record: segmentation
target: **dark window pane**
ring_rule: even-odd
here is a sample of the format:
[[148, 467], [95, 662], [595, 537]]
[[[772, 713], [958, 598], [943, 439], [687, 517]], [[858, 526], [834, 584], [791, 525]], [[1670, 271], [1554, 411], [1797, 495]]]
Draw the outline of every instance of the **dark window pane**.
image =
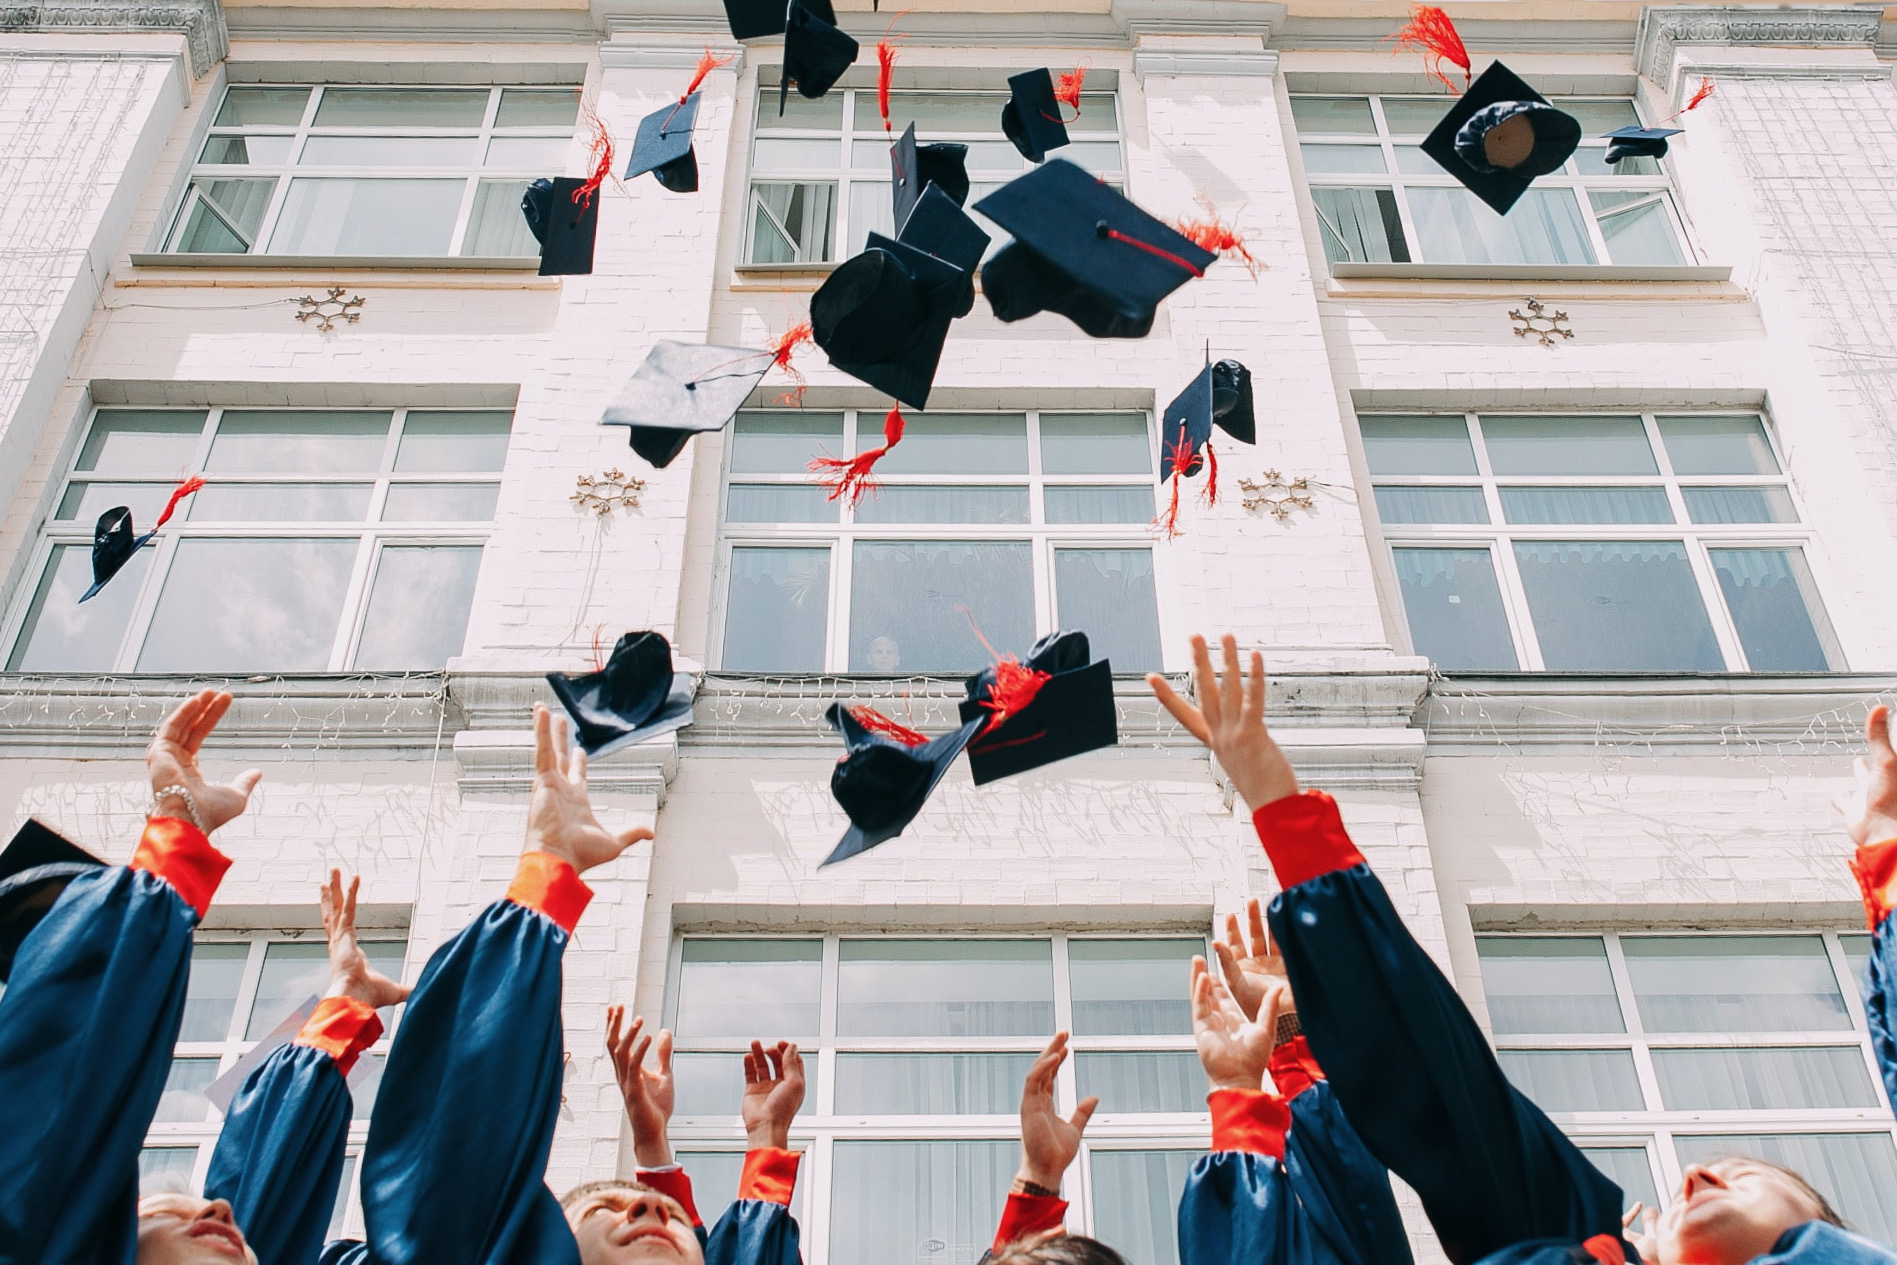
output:
[[360, 542], [352, 539], [263, 540], [188, 539], [179, 543], [137, 664], [140, 672], [318, 672], [327, 671], [345, 593]]
[[1893, 1204], [1889, 1193], [1897, 1188], [1897, 1152], [1888, 1129], [1877, 1133], [1676, 1136], [1675, 1145], [1682, 1165], [1707, 1162], [1720, 1157], [1736, 1155], [1760, 1158], [1798, 1172], [1819, 1190], [1855, 1229], [1887, 1244], [1897, 1243], [1897, 1204]]
[[1483, 548], [1453, 549], [1396, 548], [1393, 554], [1414, 650], [1445, 670], [1514, 671], [1518, 665], [1489, 550]]
[[1742, 487], [1685, 487], [1682, 492], [1692, 522], [1708, 524], [1743, 523], [1791, 523], [1799, 520], [1789, 493], [1784, 487]]
[[8, 664], [9, 670], [27, 672], [102, 672], [112, 669], [141, 590], [158, 550], [152, 545], [138, 550], [104, 589], [82, 605], [79, 600], [93, 582], [89, 545], [55, 545], [26, 617], [25, 624]]
[[1505, 486], [1499, 489], [1506, 522], [1524, 524], [1616, 523], [1671, 523], [1675, 521], [1664, 487], [1515, 487]]
[[838, 1053], [835, 1110], [840, 1114], [914, 1115], [923, 1114], [1016, 1114], [1021, 1097], [1022, 1084], [1036, 1056], [1025, 1053], [948, 1053], [936, 1054], [850, 1053]]
[[1441, 487], [1375, 486], [1374, 491], [1379, 516], [1385, 524], [1482, 524], [1490, 521], [1483, 490], [1479, 488]]
[[823, 669], [828, 616], [830, 548], [732, 548], [722, 663], [726, 670], [812, 672]]
[[1373, 475], [1471, 475], [1478, 473], [1466, 422], [1462, 417], [1417, 417], [1365, 416], [1360, 422], [1368, 466]]
[[1515, 543], [1515, 556], [1547, 669], [1559, 671], [1720, 671], [1724, 664], [1682, 543], [1674, 541]]
[[1116, 672], [1156, 670], [1161, 666], [1156, 592], [1151, 550], [1142, 549], [1055, 549], [1056, 614], [1061, 628], [1087, 631], [1093, 656], [1109, 658]]
[[673, 1028], [680, 1037], [754, 1037], [767, 1032], [775, 1039], [814, 1038], [817, 1034], [822, 948], [821, 941], [780, 939], [757, 940], [687, 939], [682, 946], [680, 986]]
[[1327, 263], [1410, 263], [1411, 257], [1393, 190], [1386, 188], [1315, 188], [1311, 192]]
[[1703, 936], [1695, 937], [1628, 937], [1621, 941], [1645, 1028], [1652, 1032], [1744, 1032], [1849, 1030], [1851, 1023], [1823, 942], [1816, 936]]
[[1752, 415], [1718, 417], [1676, 417], [1657, 420], [1671, 462], [1676, 473], [1686, 475], [1773, 474], [1780, 472], [1759, 418]]
[[1657, 474], [1657, 467], [1640, 418], [1548, 416], [1544, 417], [1483, 417], [1481, 425], [1493, 471], [1500, 475], [1545, 475], [1564, 476]]
[[386, 546], [381, 551], [354, 666], [361, 670], [382, 672], [439, 670], [462, 651], [483, 551], [480, 546]]
[[1709, 555], [1752, 671], [1823, 671], [1843, 668], [1842, 658], [1801, 550], [1795, 549], [1711, 549]]
[[845, 1037], [968, 1037], [1039, 1036], [1054, 1029], [1051, 944], [1041, 940], [906, 941], [898, 940], [844, 940], [841, 945], [838, 983], [837, 1032]]
[[1091, 1160], [1095, 1236], [1117, 1249], [1128, 1261], [1154, 1265], [1179, 1265], [1176, 1235], [1177, 1212], [1188, 1175], [1199, 1154], [1188, 1151], [1126, 1151], [1094, 1149]]
[[735, 420], [732, 433], [730, 467], [733, 474], [791, 474], [807, 478], [809, 460], [822, 453], [837, 455], [842, 446], [843, 420], [841, 413], [741, 413]]
[[1098, 1110], [1104, 1113], [1196, 1113], [1206, 1110], [1207, 1080], [1195, 1052], [1091, 1052], [1077, 1053], [1077, 1088], [1080, 1097], [1098, 1096], [1101, 1100]]
[[1653, 1058], [1663, 1101], [1668, 1110], [1757, 1110], [1874, 1107], [1878, 1102], [1859, 1046], [1764, 1049], [1654, 1049]]
[[855, 522], [869, 524], [960, 523], [1025, 525], [1029, 520], [1027, 488], [942, 485], [928, 486], [883, 486], [861, 501], [855, 509]]
[[1477, 944], [1492, 1027], [1495, 1034], [1618, 1033], [1625, 1029], [1603, 942], [1595, 937], [1510, 937], [1478, 937]]
[[1018, 1144], [1011, 1141], [935, 1142], [838, 1142], [834, 1145], [831, 1190], [830, 1259], [833, 1265], [882, 1265], [932, 1261], [975, 1262], [992, 1239], [1007, 1187], [1017, 1162]]
[[1144, 486], [1050, 486], [1045, 488], [1045, 521], [1051, 524], [1147, 523], [1155, 517], [1154, 491]]
[[1624, 1050], [1594, 1050], [1528, 1051], [1504, 1050], [1496, 1054], [1509, 1080], [1545, 1112], [1640, 1111], [1644, 1104], [1631, 1053]]
[[1043, 413], [1040, 420], [1042, 471], [1051, 475], [1128, 474], [1148, 474], [1154, 468], [1147, 420], [1143, 414], [1067, 414]]
[[849, 662], [852, 671], [973, 672], [993, 662], [976, 633], [977, 627], [990, 645], [1019, 654], [1034, 642], [1033, 588], [1030, 546], [1025, 542], [895, 541], [857, 543], [854, 548]]
[[1182, 982], [1187, 979], [1192, 956], [1206, 953], [1205, 940], [1196, 938], [1173, 940], [1070, 940], [1068, 950], [1074, 1033], [1082, 1035], [1138, 1035], [1187, 1034], [1192, 1031], [1189, 1000]]

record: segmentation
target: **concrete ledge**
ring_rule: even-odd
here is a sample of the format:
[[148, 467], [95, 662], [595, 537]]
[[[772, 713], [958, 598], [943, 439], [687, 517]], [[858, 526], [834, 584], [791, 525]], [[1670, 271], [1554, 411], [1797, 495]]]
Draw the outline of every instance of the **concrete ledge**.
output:
[[1730, 281], [1732, 268], [1724, 265], [1643, 266], [1349, 263], [1331, 263], [1330, 274], [1335, 279], [1427, 280], [1537, 282], [1556, 281], [1720, 283]]
[[462, 257], [410, 256], [326, 256], [202, 253], [161, 253], [133, 252], [129, 263], [140, 268], [215, 268], [226, 269], [313, 270], [490, 271], [537, 271], [541, 260], [536, 256], [482, 256]]
[[[525, 795], [531, 788], [533, 776], [534, 738], [531, 730], [464, 730], [454, 736], [453, 751], [458, 770], [457, 783], [463, 794]], [[587, 763], [587, 784], [593, 794], [631, 795], [641, 801], [634, 807], [654, 812], [664, 803], [665, 791], [678, 768], [678, 744], [671, 734], [643, 743], [635, 744]]]
[[1858, 929], [1862, 926], [1863, 905], [1855, 901], [1810, 901], [1775, 903], [1720, 903], [1710, 907], [1704, 903], [1631, 903], [1572, 905], [1541, 903], [1511, 904], [1469, 904], [1468, 911], [1474, 930], [1515, 932], [1592, 930], [1597, 931], [1711, 930], [1788, 929], [1834, 930], [1840, 927]]

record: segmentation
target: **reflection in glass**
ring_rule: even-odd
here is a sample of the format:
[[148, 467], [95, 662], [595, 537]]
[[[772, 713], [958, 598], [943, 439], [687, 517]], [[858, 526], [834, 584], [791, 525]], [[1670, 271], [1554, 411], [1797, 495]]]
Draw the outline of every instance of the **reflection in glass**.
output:
[[1866, 933], [1844, 933], [1838, 937], [1849, 966], [1850, 978], [1854, 984], [1861, 984], [1866, 978], [1872, 947], [1872, 937]]
[[223, 414], [205, 467], [208, 473], [298, 473], [330, 475], [374, 472], [380, 468], [391, 418], [388, 412], [305, 411], [293, 410], [252, 411], [229, 410]]
[[437, 522], [484, 522], [493, 520], [500, 485], [493, 483], [439, 483], [435, 484], [393, 484], [388, 488], [381, 516], [384, 522], [432, 521]]
[[1068, 951], [1074, 1034], [1083, 1035], [1138, 1035], [1189, 1034], [1192, 1030], [1189, 1001], [1182, 986], [1193, 956], [1207, 953], [1203, 937], [1185, 939], [1069, 940]]
[[1624, 1198], [1623, 1209], [1639, 1202], [1647, 1208], [1658, 1209], [1662, 1206], [1655, 1186], [1650, 1158], [1644, 1147], [1620, 1146], [1579, 1146], [1580, 1150], [1595, 1166], [1621, 1189]]
[[1655, 474], [1658, 469], [1640, 418], [1552, 416], [1548, 417], [1483, 417], [1480, 424], [1494, 472], [1501, 475], [1609, 476]]
[[251, 483], [213, 482], [202, 489], [183, 505], [193, 523], [228, 521], [358, 521], [365, 519], [373, 484]]
[[509, 88], [503, 91], [495, 122], [496, 127], [570, 127], [577, 121], [578, 95], [570, 88], [545, 89]]
[[1156, 592], [1151, 549], [1058, 549], [1054, 550], [1054, 572], [1057, 615], [1061, 627], [1087, 631], [1093, 657], [1111, 659], [1116, 672], [1158, 670], [1161, 666]]
[[890, 1265], [895, 1262], [976, 1261], [991, 1239], [1017, 1158], [1018, 1144], [1011, 1141], [941, 1142], [877, 1142], [839, 1141], [834, 1144], [831, 1194], [830, 1258], [833, 1265]]
[[678, 1004], [673, 1029], [681, 1037], [752, 1037], [764, 1031], [783, 1039], [805, 1039], [817, 1036], [822, 946], [818, 940], [757, 940], [687, 939], [682, 947]]
[[1098, 1110], [1104, 1113], [1144, 1112], [1167, 1113], [1196, 1113], [1205, 1110], [1206, 1080], [1196, 1054], [1185, 1051], [1122, 1052], [1083, 1051], [1075, 1055], [1078, 1096], [1097, 1096], [1101, 1100]]
[[277, 179], [198, 179], [194, 180], [183, 223], [171, 250], [187, 253], [244, 254], [258, 247], [257, 234], [277, 184]]
[[1675, 520], [1664, 487], [1518, 487], [1502, 486], [1500, 494], [1506, 522], [1524, 524], [1619, 523], [1671, 523]]
[[293, 126], [299, 125], [306, 110], [310, 90], [305, 87], [245, 87], [229, 88], [213, 125], [220, 127], [268, 125]]
[[293, 178], [269, 242], [269, 253], [301, 255], [372, 255], [431, 256], [447, 255], [466, 183], [464, 179], [320, 178]]
[[1407, 263], [1412, 261], [1393, 189], [1384, 188], [1339, 188], [1313, 187], [1312, 196], [1328, 263]]
[[344, 1237], [345, 1217], [355, 1183], [358, 1156], [348, 1154], [344, 1160], [338, 1185], [338, 1192], [332, 1207], [331, 1217], [325, 1235], [325, 1241], [333, 1241]]
[[1750, 415], [1718, 417], [1678, 417], [1658, 419], [1659, 428], [1675, 473], [1688, 475], [1777, 474], [1780, 470], [1758, 417]]
[[1478, 937], [1477, 944], [1492, 1029], [1495, 1034], [1619, 1033], [1625, 1029], [1603, 942], [1597, 937]]
[[153, 545], [138, 550], [104, 589], [81, 606], [78, 599], [93, 583], [90, 545], [55, 545], [26, 616], [23, 629], [7, 665], [11, 672], [103, 672], [113, 668], [127, 625], [158, 550]]
[[1453, 524], [1490, 522], [1482, 488], [1445, 488], [1377, 485], [1374, 490], [1379, 517], [1386, 524], [1436, 523]]
[[1653, 1049], [1653, 1059], [1664, 1105], [1668, 1110], [1764, 1110], [1875, 1107], [1878, 1103], [1860, 1047], [1853, 1045], [1844, 1047], [1812, 1047], [1765, 1049]]
[[245, 1040], [256, 1040], [265, 1036], [307, 1002], [321, 998], [329, 984], [327, 944], [317, 942], [271, 943], [266, 948], [264, 963], [244, 1035]]
[[[1033, 589], [1030, 547], [1027, 542], [919, 541], [859, 541], [854, 545], [849, 661], [852, 671], [956, 672], [977, 671], [993, 661], [974, 632], [978, 627], [991, 646], [1020, 654], [1034, 642]], [[880, 641], [894, 644], [878, 647], [872, 663], [872, 646]]]
[[503, 470], [511, 432], [513, 413], [504, 411], [410, 411], [405, 418], [393, 469], [401, 473], [494, 473]]
[[732, 484], [728, 490], [725, 517], [726, 523], [836, 523], [839, 513], [838, 502], [831, 500], [825, 488], [805, 485], [754, 485]]
[[733, 474], [789, 474], [807, 478], [809, 460], [822, 453], [838, 456], [842, 447], [843, 415], [832, 413], [766, 413], [748, 412], [739, 414], [732, 427], [730, 467]]
[[1546, 1112], [1639, 1111], [1645, 1105], [1630, 1051], [1623, 1050], [1504, 1050], [1496, 1052], [1500, 1065], [1511, 1082]]
[[1485, 548], [1435, 549], [1395, 548], [1393, 555], [1414, 652], [1429, 657], [1440, 670], [1513, 671], [1519, 668], [1489, 550]]
[[1816, 936], [1704, 936], [1696, 937], [1626, 937], [1621, 941], [1644, 1025], [1651, 1032], [1745, 1032], [1849, 1030], [1851, 1023], [1821, 939]]
[[1701, 1163], [1729, 1155], [1755, 1156], [1798, 1172], [1820, 1191], [1857, 1231], [1888, 1243], [1897, 1242], [1897, 1206], [1890, 1200], [1890, 1192], [1897, 1189], [1897, 1152], [1888, 1129], [1879, 1133], [1675, 1136], [1675, 1147], [1682, 1165]]
[[960, 485], [882, 486], [856, 505], [855, 522], [869, 524], [948, 523], [1007, 524], [1025, 525], [1029, 520], [1027, 487], [989, 487]]
[[754, 183], [751, 188], [752, 222], [750, 261], [757, 264], [827, 262], [830, 258], [835, 214], [836, 183], [832, 182], [806, 182], [802, 183]]
[[498, 136], [490, 140], [484, 158], [484, 167], [529, 170], [544, 170], [562, 165], [570, 143], [567, 137], [514, 137]]
[[499, 257], [521, 257], [538, 255], [540, 248], [520, 209], [524, 195], [531, 182], [523, 179], [480, 180], [460, 251], [462, 256]]
[[[909, 418], [901, 445], [891, 450], [877, 465], [878, 474], [1026, 474], [1028, 469], [1026, 418], [1018, 414], [927, 414]], [[864, 413], [858, 416], [859, 438], [863, 438], [878, 426], [874, 414]]]
[[381, 550], [354, 666], [366, 671], [426, 671], [444, 668], [448, 660], [462, 651], [483, 550], [481, 546], [386, 546]]
[[1145, 486], [1047, 486], [1044, 490], [1045, 521], [1051, 524], [1124, 524], [1149, 522], [1154, 518], [1156, 508], [1152, 489]]
[[1686, 260], [1674, 230], [1665, 193], [1650, 191], [1591, 191], [1589, 196], [1609, 252], [1610, 263], [1621, 266], [1670, 266], [1684, 264]]
[[1691, 521], [1697, 524], [1764, 523], [1791, 523], [1799, 520], [1788, 489], [1780, 486], [1690, 487], [1681, 489]]
[[456, 89], [332, 86], [325, 89], [314, 120], [314, 127], [479, 127], [485, 115], [489, 96], [487, 89]]
[[217, 1078], [219, 1059], [214, 1058], [180, 1058], [172, 1060], [154, 1119], [155, 1123], [193, 1123], [208, 1120], [212, 1105], [202, 1092]]
[[1022, 1083], [1036, 1056], [1026, 1053], [961, 1053], [917, 1054], [839, 1052], [834, 1110], [839, 1114], [916, 1115], [959, 1114], [1015, 1114], [1020, 1100]]
[[139, 672], [321, 672], [328, 668], [347, 585], [360, 542], [350, 539], [187, 539], [179, 542], [138, 661]]
[[722, 658], [725, 670], [811, 672], [823, 669], [827, 627], [830, 574], [830, 548], [732, 548]]
[[1751, 671], [1826, 671], [1843, 667], [1842, 657], [1801, 549], [1710, 549], [1709, 555]]
[[968, 1037], [1039, 1036], [1053, 1030], [1052, 959], [1048, 941], [971, 940], [967, 941], [844, 940], [841, 945], [838, 985], [837, 1032], [845, 1037]]
[[819, 99], [807, 99], [795, 92], [789, 93], [784, 103], [784, 113], [779, 116], [779, 94], [776, 85], [760, 89], [754, 114], [757, 130], [840, 130], [843, 125], [844, 93], [835, 93]]
[[204, 411], [100, 409], [73, 468], [78, 471], [149, 478], [157, 471], [184, 468], [192, 462], [206, 418]]
[[227, 1038], [249, 951], [248, 944], [215, 944], [198, 942], [193, 944], [185, 1004], [178, 1042], [223, 1041]]
[[1199, 1154], [1189, 1151], [1128, 1151], [1096, 1149], [1091, 1154], [1091, 1166], [1095, 1235], [1113, 1246], [1129, 1260], [1152, 1265], [1179, 1265], [1176, 1235], [1178, 1209], [1188, 1173]]
[[1154, 468], [1148, 423], [1144, 415], [1119, 413], [1095, 414], [1071, 414], [1043, 413], [1040, 419], [1041, 470], [1049, 475], [1150, 474]]
[[1315, 144], [1307, 142], [1299, 146], [1306, 172], [1312, 174], [1385, 173], [1387, 167], [1381, 146], [1372, 144]]
[[1505, 216], [1499, 216], [1465, 188], [1411, 187], [1407, 196], [1424, 258], [1431, 263], [1467, 263], [1575, 265], [1596, 263], [1575, 191], [1568, 189], [1530, 189]]
[[353, 1103], [352, 1119], [365, 1122], [371, 1117], [373, 1108], [386, 1067], [386, 1055], [381, 1053], [364, 1054], [359, 1060], [348, 1081]]
[[1547, 669], [1558, 671], [1719, 671], [1724, 664], [1681, 541], [1593, 542], [1517, 542], [1513, 549]]
[[177, 1147], [145, 1147], [140, 1151], [138, 1164], [139, 1198], [156, 1193], [191, 1193], [191, 1180], [198, 1148], [194, 1146]]
[[[134, 526], [155, 522], [169, 497], [172, 485], [157, 483], [127, 483], [76, 481], [70, 482], [55, 513], [56, 521], [81, 521], [91, 524], [108, 509], [124, 505], [131, 510]], [[188, 515], [192, 502], [188, 500], [182, 503], [177, 513]]]
[[1369, 471], [1379, 475], [1472, 475], [1478, 472], [1464, 417], [1426, 416], [1413, 417], [1367, 416], [1359, 420]]
[[1299, 134], [1353, 134], [1374, 135], [1376, 130], [1367, 99], [1360, 97], [1292, 97], [1291, 103], [1294, 122]]
[[466, 167], [475, 164], [477, 139], [473, 137], [311, 136], [305, 141], [298, 165], [315, 166]]

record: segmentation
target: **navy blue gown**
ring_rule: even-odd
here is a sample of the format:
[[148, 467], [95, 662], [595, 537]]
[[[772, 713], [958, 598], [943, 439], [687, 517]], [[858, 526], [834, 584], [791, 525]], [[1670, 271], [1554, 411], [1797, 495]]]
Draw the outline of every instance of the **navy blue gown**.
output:
[[1897, 930], [1893, 929], [1893, 907], [1897, 907], [1897, 839], [1870, 843], [1857, 849], [1850, 866], [1861, 888], [1872, 938], [1872, 951], [1863, 988], [1868, 1024], [1875, 1054], [1891, 1101], [1897, 1104]]

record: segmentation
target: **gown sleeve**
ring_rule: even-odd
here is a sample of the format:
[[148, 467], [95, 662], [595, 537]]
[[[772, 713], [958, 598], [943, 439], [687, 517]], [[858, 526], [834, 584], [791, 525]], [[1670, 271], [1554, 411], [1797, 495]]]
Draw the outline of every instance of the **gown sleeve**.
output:
[[1850, 865], [1861, 890], [1872, 935], [1872, 951], [1864, 985], [1864, 1003], [1875, 1056], [1891, 1101], [1897, 1105], [1897, 928], [1893, 927], [1892, 907], [1897, 906], [1897, 838], [1859, 847]]
[[128, 1265], [133, 1260], [139, 1153], [162, 1094], [181, 1022], [189, 971], [192, 934], [230, 863], [194, 825], [168, 817], [149, 820], [131, 866], [102, 868], [72, 880], [44, 918], [20, 945], [0, 1007], [0, 1262], [69, 1262], [81, 1265]]
[[1290, 1183], [1313, 1233], [1328, 1243], [1339, 1257], [1356, 1265], [1414, 1265], [1408, 1234], [1390, 1186], [1387, 1168], [1371, 1154], [1346, 1118], [1305, 1037], [1300, 1035], [1279, 1046], [1273, 1054], [1270, 1070], [1274, 1084], [1289, 1097], [1292, 1122], [1287, 1138], [1284, 1162]]
[[1274, 1091], [1218, 1089], [1208, 1095], [1213, 1131], [1212, 1151], [1195, 1162], [1187, 1178], [1178, 1213], [1179, 1259], [1185, 1262], [1242, 1265], [1347, 1265], [1313, 1229], [1304, 1214], [1284, 1163], [1287, 1131], [1293, 1123], [1288, 1103]]
[[702, 1251], [709, 1237], [696, 1207], [692, 1183], [682, 1166], [676, 1163], [666, 1168], [637, 1170], [636, 1178], [638, 1182], [670, 1197], [682, 1207], [689, 1217]]
[[339, 1186], [353, 1103], [345, 1079], [358, 1058], [380, 1035], [383, 1027], [373, 1008], [355, 999], [337, 997], [322, 1000], [291, 1043], [277, 1049], [249, 1075], [233, 1100], [214, 1151], [204, 1187], [206, 1198], [223, 1198], [231, 1204], [236, 1221], [262, 1265], [314, 1265], [321, 1253]]
[[747, 1151], [736, 1200], [711, 1230], [705, 1252], [706, 1265], [797, 1265], [801, 1263], [799, 1228], [790, 1210], [801, 1153], [777, 1148], [758, 1148]]
[[1460, 1265], [1529, 1241], [1579, 1243], [1600, 1259], [1639, 1259], [1620, 1237], [1621, 1192], [1566, 1139], [1541, 1110], [1512, 1087], [1461, 998], [1412, 936], [1347, 836], [1334, 800], [1316, 791], [1276, 801], [1255, 813], [1255, 823], [1284, 891], [1270, 905], [1270, 927], [1284, 953], [1304, 1032], [1338, 1102], [1370, 1153], [1417, 1191], [1449, 1259]]

